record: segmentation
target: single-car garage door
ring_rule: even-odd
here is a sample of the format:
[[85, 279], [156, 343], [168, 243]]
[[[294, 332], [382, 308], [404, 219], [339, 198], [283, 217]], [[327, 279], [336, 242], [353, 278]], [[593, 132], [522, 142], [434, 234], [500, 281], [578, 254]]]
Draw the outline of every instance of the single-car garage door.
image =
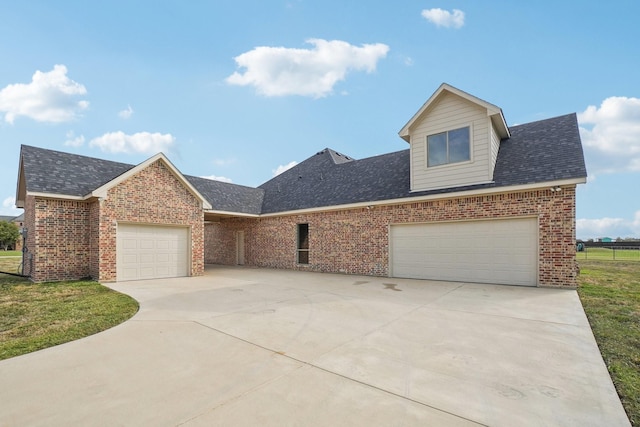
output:
[[189, 251], [188, 247], [189, 235], [189, 229], [185, 227], [173, 227], [129, 224], [118, 224], [117, 235], [117, 281], [175, 277], [188, 276], [188, 267]]
[[535, 286], [537, 282], [537, 220], [532, 218], [420, 224], [391, 225], [391, 276], [396, 277], [483, 283]]

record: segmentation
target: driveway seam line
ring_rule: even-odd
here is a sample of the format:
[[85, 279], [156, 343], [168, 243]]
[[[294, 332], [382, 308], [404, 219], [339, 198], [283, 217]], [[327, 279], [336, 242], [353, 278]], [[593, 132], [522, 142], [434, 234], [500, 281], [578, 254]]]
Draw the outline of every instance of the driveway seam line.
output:
[[[255, 343], [239, 337], [197, 321], [192, 321], [195, 323], [209, 329], [254, 346], [270, 352], [279, 356], [284, 357], [299, 363], [345, 379], [379, 391], [417, 404], [452, 416], [456, 418], [465, 420], [476, 424], [480, 426], [488, 427], [488, 425], [456, 414], [420, 401], [416, 400], [368, 383], [347, 376], [327, 369], [314, 364], [291, 356], [285, 353], [271, 349], [262, 345]], [[285, 376], [289, 376], [288, 372]]]

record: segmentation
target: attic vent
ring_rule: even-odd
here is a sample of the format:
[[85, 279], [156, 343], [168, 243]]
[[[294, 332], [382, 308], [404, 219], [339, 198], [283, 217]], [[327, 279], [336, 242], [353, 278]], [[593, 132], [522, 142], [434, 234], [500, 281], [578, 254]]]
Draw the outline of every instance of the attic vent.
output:
[[342, 155], [340, 153], [336, 152], [336, 155], [340, 157], [342, 157]]
[[345, 156], [346, 161], [347, 160], [351, 160], [352, 159], [347, 156]]

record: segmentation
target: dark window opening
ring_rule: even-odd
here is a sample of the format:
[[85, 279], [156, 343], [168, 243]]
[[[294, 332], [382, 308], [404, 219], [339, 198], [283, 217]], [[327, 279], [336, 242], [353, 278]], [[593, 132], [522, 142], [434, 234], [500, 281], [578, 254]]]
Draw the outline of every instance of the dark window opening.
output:
[[297, 264], [309, 264], [309, 224], [298, 224], [297, 229], [297, 234], [298, 238], [297, 243]]

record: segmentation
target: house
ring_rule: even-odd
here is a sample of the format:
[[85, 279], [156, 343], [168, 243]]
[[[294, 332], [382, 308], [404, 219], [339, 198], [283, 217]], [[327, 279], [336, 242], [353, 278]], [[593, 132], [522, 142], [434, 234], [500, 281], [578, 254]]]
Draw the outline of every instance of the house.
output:
[[534, 286], [576, 287], [575, 232], [575, 185], [586, 182], [586, 172], [576, 116], [572, 114], [509, 127], [499, 107], [443, 83], [399, 132], [408, 149], [359, 160], [327, 148], [256, 188], [182, 175], [161, 152], [136, 166], [28, 146], [21, 147], [16, 203], [25, 209], [25, 226], [28, 230], [26, 267], [35, 282], [90, 277], [102, 281], [201, 275], [206, 263], [253, 266], [323, 272]]
[[[24, 217], [24, 214], [20, 214], [19, 216], [10, 216], [0, 215], [0, 221], [4, 221], [15, 224], [18, 229], [22, 233]], [[22, 250], [22, 236], [17, 241], [9, 246], [9, 250], [13, 250], [20, 251]]]

